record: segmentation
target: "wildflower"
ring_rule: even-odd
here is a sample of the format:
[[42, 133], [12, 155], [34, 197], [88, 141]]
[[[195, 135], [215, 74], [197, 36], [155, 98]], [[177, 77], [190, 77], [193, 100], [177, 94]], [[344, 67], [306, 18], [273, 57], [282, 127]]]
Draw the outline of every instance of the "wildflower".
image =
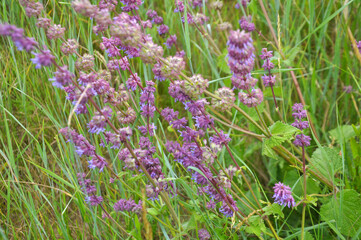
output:
[[208, 85], [208, 80], [203, 78], [200, 74], [195, 74], [197, 75], [194, 75], [190, 78], [191, 82], [191, 83], [186, 82], [185, 85], [185, 92], [188, 96], [193, 98], [197, 98], [207, 89]]
[[169, 78], [178, 78], [179, 74], [185, 69], [185, 63], [183, 59], [183, 58], [178, 57], [174, 56], [168, 56], [165, 60], [166, 62], [161, 69], [161, 72], [164, 77]]
[[171, 48], [172, 46], [176, 44], [177, 40], [177, 36], [174, 34], [175, 35], [170, 35], [169, 37], [164, 44], [168, 47], [166, 48]]
[[219, 97], [220, 99], [213, 98], [212, 101], [212, 107], [216, 108], [215, 109], [215, 110], [223, 112], [227, 111], [231, 109], [234, 103], [235, 99], [235, 95], [232, 90], [226, 87], [221, 87], [223, 88], [220, 88], [215, 91], [215, 95]]
[[251, 16], [243, 16], [239, 21], [239, 22], [241, 29], [242, 29], [248, 32], [252, 32], [255, 30], [255, 26], [254, 23], [251, 22]]
[[108, 164], [105, 159], [105, 158], [102, 157], [96, 154], [92, 155], [92, 156], [91, 160], [88, 161], [89, 165], [88, 167], [91, 169], [98, 168], [101, 173], [106, 165], [107, 166]]
[[168, 108], [163, 109], [161, 112], [161, 116], [163, 116], [163, 117], [166, 121], [170, 122], [176, 119], [179, 113], [177, 112], [179, 111], [174, 111], [174, 110], [167, 107]]
[[115, 203], [113, 207], [115, 211], [119, 212], [120, 211], [126, 211], [131, 212], [140, 213], [140, 212], [142, 208], [142, 202], [143, 201], [139, 200], [137, 205], [133, 199], [125, 200], [127, 199], [120, 199], [119, 201]]
[[34, 53], [32, 54], [36, 56], [30, 60], [37, 66], [34, 68], [40, 68], [43, 66], [51, 66], [53, 63], [55, 58], [51, 53], [48, 49], [44, 50], [39, 53]]
[[170, 84], [168, 90], [169, 95], [173, 97], [175, 100], [176, 101], [184, 102], [188, 100], [189, 100], [189, 96], [185, 93], [183, 89], [185, 88], [185, 83], [186, 82], [177, 80]]
[[223, 5], [223, 1], [215, 0], [217, 1], [212, 2], [211, 4], [211, 8], [216, 9], [214, 10], [220, 11], [222, 9]]
[[157, 16], [153, 18], [155, 19], [152, 20], [153, 23], [158, 24], [162, 24], [163, 22], [163, 18], [161, 16]]
[[232, 217], [234, 213], [234, 211], [238, 211], [238, 208], [235, 202], [229, 194], [227, 198], [231, 206], [231, 207], [224, 201], [223, 200], [222, 205], [220, 209], [218, 210], [222, 213], [227, 217]]
[[296, 136], [294, 141], [293, 142], [294, 145], [297, 146], [302, 147], [309, 146], [310, 144], [311, 138], [309, 136], [302, 134]]
[[232, 28], [232, 24], [228, 22], [225, 22], [221, 23], [216, 26], [217, 30], [222, 31], [224, 31], [229, 32]]
[[347, 85], [349, 86], [346, 86], [342, 89], [347, 93], [351, 93], [353, 89], [351, 85]]
[[38, 18], [37, 21], [36, 25], [37, 27], [46, 29], [50, 26], [51, 22], [51, 20], [47, 18]]
[[206, 208], [209, 209], [214, 209], [216, 207], [216, 203], [212, 200], [211, 200], [206, 204]]
[[59, 67], [57, 71], [55, 72], [54, 73], [54, 77], [48, 80], [53, 82], [53, 86], [60, 88], [62, 88], [65, 86], [70, 84], [75, 76], [74, 74], [69, 71], [67, 66], [65, 65], [66, 66]]
[[132, 89], [130, 90], [135, 91], [137, 89], [138, 85], [142, 84], [141, 83], [141, 80], [137, 73], [133, 73], [135, 74], [131, 74], [131, 75], [128, 79], [127, 81], [127, 85], [128, 89]]
[[125, 124], [129, 124], [134, 122], [136, 118], [136, 113], [133, 108], [130, 107], [129, 106], [125, 112], [117, 112], [117, 118], [120, 123]]
[[78, 58], [75, 64], [75, 65], [78, 70], [85, 71], [92, 69], [94, 66], [94, 57], [92, 55], [88, 54], [84, 54], [81, 58]]
[[206, 240], [210, 239], [211, 236], [210, 236], [209, 232], [205, 229], [200, 229], [198, 232], [198, 236], [200, 240]]
[[160, 58], [163, 56], [163, 48], [160, 46], [156, 44], [150, 39], [150, 40], [145, 42], [143, 47], [141, 49], [140, 53], [140, 57], [143, 61], [145, 63], [150, 63], [150, 64], [154, 63]]
[[27, 3], [25, 9], [26, 15], [29, 17], [34, 16], [38, 16], [40, 15], [42, 10], [44, 9], [43, 5], [39, 2], [34, 2], [30, 1], [28, 2]]
[[261, 90], [259, 89], [252, 89], [250, 93], [240, 92], [239, 93], [239, 98], [242, 103], [249, 107], [254, 107], [260, 104], [263, 100], [263, 94]]
[[112, 116], [112, 109], [108, 106], [106, 106], [101, 110], [101, 114], [100, 112], [95, 112], [94, 116], [93, 116], [91, 121], [87, 124], [88, 129], [89, 127], [89, 132], [98, 134], [105, 131], [105, 128], [107, 124], [106, 120], [111, 118]]
[[76, 0], [72, 2], [72, 6], [74, 10], [78, 13], [87, 17], [94, 18], [98, 11], [98, 7], [96, 5], [92, 5], [89, 0]]
[[62, 28], [61, 25], [57, 25], [53, 24], [55, 25], [50, 25], [47, 30], [47, 33], [46, 34], [49, 39], [55, 39], [62, 38], [64, 36], [65, 28]]
[[169, 27], [167, 25], [163, 24], [158, 27], [158, 31], [159, 35], [164, 35], [169, 32]]
[[280, 182], [274, 185], [276, 186], [273, 187], [274, 191], [274, 194], [272, 198], [274, 198], [275, 202], [276, 203], [280, 205], [287, 206], [290, 208], [295, 206], [295, 202], [293, 197], [292, 196], [291, 188], [290, 187], [283, 184], [283, 183]]
[[86, 197], [85, 201], [92, 206], [96, 206], [102, 203], [103, 201], [103, 200], [102, 196], [97, 196], [94, 195]]
[[179, 0], [175, 0], [175, 3], [176, 7], [174, 11], [175, 12], [180, 12], [180, 13], [184, 12], [184, 7], [185, 9], [183, 1]]
[[146, 21], [142, 21], [143, 28], [152, 28], [153, 26], [152, 21], [148, 20]]
[[113, 37], [118, 37], [121, 42], [125, 46], [137, 46], [141, 39], [141, 35], [142, 35], [140, 26], [135, 19], [132, 19], [127, 13], [123, 12], [116, 17], [115, 16], [113, 23], [110, 28], [110, 31]]
[[134, 10], [138, 10], [140, 5], [143, 4], [143, 1], [139, 0], [121, 0], [120, 2], [124, 4], [126, 6], [122, 7], [122, 10], [126, 12], [130, 12]]
[[152, 19], [156, 17], [157, 16], [158, 16], [157, 12], [155, 10], [151, 9], [149, 9], [146, 14], [150, 20], [151, 19]]
[[74, 53], [76, 53], [76, 51], [79, 46], [78, 42], [74, 39], [68, 39], [67, 41], [63, 43], [61, 47], [61, 51], [66, 55], [70, 55]]
[[85, 155], [86, 156], [93, 156], [95, 153], [95, 147], [90, 144], [86, 139], [85, 137], [80, 134], [79, 134], [74, 130], [72, 130], [68, 128], [64, 128], [59, 130], [59, 132], [66, 138], [68, 142], [73, 142], [74, 146], [75, 144], [76, 151], [79, 156]]
[[210, 141], [215, 144], [220, 145], [228, 144], [231, 140], [231, 139], [228, 134], [226, 134], [221, 130], [218, 134], [214, 134], [214, 135], [210, 137]]
[[361, 53], [361, 41], [357, 41], [359, 42], [356, 42], [357, 47], [360, 53]]

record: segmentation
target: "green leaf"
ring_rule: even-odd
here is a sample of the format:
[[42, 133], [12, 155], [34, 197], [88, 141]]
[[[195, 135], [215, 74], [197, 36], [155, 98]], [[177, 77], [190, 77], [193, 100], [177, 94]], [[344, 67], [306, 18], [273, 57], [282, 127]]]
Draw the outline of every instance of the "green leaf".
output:
[[284, 213], [283, 215], [282, 209], [280, 205], [276, 203], [272, 203], [274, 204], [267, 206], [263, 208], [264, 212], [263, 216], [264, 215], [269, 216], [269, 215], [280, 216], [282, 218], [284, 218]]
[[254, 234], [258, 236], [258, 237], [261, 236], [261, 233], [266, 232], [266, 227], [264, 223], [262, 218], [261, 217], [257, 215], [258, 216], [252, 216], [248, 219], [249, 227], [248, 225], [245, 229], [247, 233]]
[[334, 149], [333, 149], [326, 147], [321, 147], [323, 148], [318, 148], [313, 154], [311, 159], [310, 160], [310, 168], [315, 170], [319, 172], [329, 180], [333, 181], [335, 175], [338, 171], [342, 169], [342, 161], [341, 157], [338, 152]]
[[157, 209], [153, 208], [148, 208], [147, 211], [149, 214], [154, 215], [155, 215], [155, 216], [159, 214], [159, 211]]
[[217, 61], [217, 65], [221, 71], [227, 74], [231, 74], [230, 68], [229, 68], [226, 57], [228, 53], [227, 53], [226, 49], [219, 57], [218, 55]]
[[334, 224], [329, 221], [335, 220], [336, 224], [335, 228], [336, 228], [343, 234], [347, 236], [354, 236], [361, 227], [361, 210], [360, 206], [361, 200], [360, 194], [355, 191], [356, 190], [347, 189], [343, 190], [337, 194], [336, 199], [333, 197], [331, 197], [329, 202], [321, 207], [320, 214], [323, 221], [330, 222], [327, 224]]
[[341, 142], [345, 142], [351, 138], [355, 136], [356, 136], [356, 134], [353, 127], [350, 125], [342, 125], [330, 131], [329, 132], [329, 133], [333, 139], [334, 138], [336, 141]]
[[267, 156], [273, 158], [277, 159], [277, 155], [272, 148], [281, 145], [284, 141], [292, 139], [294, 134], [299, 131], [298, 129], [290, 125], [278, 121], [272, 125], [269, 129], [272, 134], [272, 136], [271, 137], [264, 140], [262, 148], [262, 154]]

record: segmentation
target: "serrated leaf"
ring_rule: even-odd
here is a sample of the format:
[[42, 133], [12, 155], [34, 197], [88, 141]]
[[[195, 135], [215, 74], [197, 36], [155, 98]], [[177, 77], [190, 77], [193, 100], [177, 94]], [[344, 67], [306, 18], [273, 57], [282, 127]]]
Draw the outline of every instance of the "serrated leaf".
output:
[[331, 197], [329, 202], [321, 207], [320, 213], [322, 221], [326, 221], [330, 224], [335, 224], [330, 221], [335, 220], [336, 224], [336, 228], [343, 234], [347, 236], [354, 236], [361, 227], [361, 210], [360, 206], [361, 202], [361, 198], [359, 194], [355, 190], [347, 189], [343, 190], [337, 194], [336, 199], [333, 197]]
[[262, 154], [272, 158], [277, 159], [277, 155], [272, 148], [281, 145], [284, 141], [289, 140], [292, 138], [295, 133], [299, 131], [298, 129], [292, 126], [283, 123], [279, 121], [275, 123], [269, 128], [272, 135], [271, 137], [264, 140], [263, 143], [262, 150]]
[[350, 125], [342, 125], [330, 131], [329, 132], [329, 133], [333, 139], [334, 138], [336, 141], [340, 142], [344, 142], [355, 136], [356, 136], [356, 134], [353, 127]]
[[341, 157], [338, 152], [334, 149], [333, 149], [326, 147], [321, 147], [323, 148], [319, 148], [312, 154], [312, 158], [310, 159], [310, 163], [311, 169], [315, 169], [328, 179], [332, 181], [334, 179], [334, 175], [340, 170], [342, 169], [342, 161]]
[[266, 216], [270, 215], [281, 216], [279, 217], [284, 218], [284, 213], [283, 215], [282, 209], [280, 205], [276, 203], [272, 203], [274, 204], [267, 206], [263, 208], [264, 212], [263, 216], [264, 215], [268, 215]]
[[261, 217], [257, 215], [258, 216], [251, 216], [248, 220], [249, 225], [248, 227], [247, 225], [245, 229], [247, 233], [254, 234], [258, 236], [261, 236], [261, 233], [266, 232], [266, 227]]
[[287, 137], [292, 136], [297, 132], [300, 130], [290, 125], [283, 123], [279, 121], [278, 121], [271, 126], [269, 128], [273, 136], [274, 135]]

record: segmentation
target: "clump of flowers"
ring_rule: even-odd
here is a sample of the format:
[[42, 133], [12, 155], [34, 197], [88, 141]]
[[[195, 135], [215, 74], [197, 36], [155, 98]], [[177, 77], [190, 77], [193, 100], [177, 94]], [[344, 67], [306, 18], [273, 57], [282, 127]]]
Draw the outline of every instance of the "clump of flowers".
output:
[[[307, 128], [309, 128], [309, 124], [308, 121], [303, 121], [302, 119], [307, 117], [307, 113], [305, 109], [304, 111], [303, 105], [300, 103], [297, 103], [292, 106], [293, 111], [292, 116], [294, 117], [295, 121], [292, 125], [293, 126], [301, 130], [301, 131]], [[311, 138], [308, 136], [301, 133], [295, 137], [295, 139], [293, 143], [296, 146], [302, 147], [303, 148], [310, 145]]]
[[215, 91], [215, 95], [220, 99], [214, 98], [212, 98], [212, 108], [213, 106], [215, 110], [223, 112], [227, 111], [231, 109], [234, 103], [235, 99], [235, 95], [232, 90], [227, 87], [223, 87], [218, 89]]
[[273, 187], [274, 191], [274, 194], [272, 198], [274, 198], [274, 202], [278, 204], [283, 206], [294, 207], [295, 205], [295, 201], [292, 195], [291, 189], [290, 187], [283, 184], [283, 183], [280, 182], [274, 185], [276, 186]]
[[274, 75], [272, 75], [271, 71], [274, 67], [274, 65], [271, 61], [270, 59], [273, 57], [272, 51], [268, 51], [267, 48], [263, 48], [262, 50], [262, 54], [260, 56], [262, 60], [264, 60], [263, 66], [262, 66], [267, 73], [263, 76], [262, 77], [263, 82], [265, 86], [265, 87], [269, 87], [271, 88], [276, 108], [278, 108], [274, 92], [273, 87], [275, 85], [276, 79]]

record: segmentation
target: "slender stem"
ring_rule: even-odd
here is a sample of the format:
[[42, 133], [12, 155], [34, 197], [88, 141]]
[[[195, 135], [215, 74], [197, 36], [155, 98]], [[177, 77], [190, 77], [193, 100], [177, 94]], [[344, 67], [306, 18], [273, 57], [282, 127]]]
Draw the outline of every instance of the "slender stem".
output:
[[306, 202], [305, 202], [307, 198], [307, 186], [306, 179], [307, 181], [306, 170], [305, 153], [304, 146], [302, 146], [302, 150], [303, 168], [303, 179], [304, 197], [302, 213], [302, 218], [301, 235], [301, 240], [304, 240], [304, 228], [305, 226]]

